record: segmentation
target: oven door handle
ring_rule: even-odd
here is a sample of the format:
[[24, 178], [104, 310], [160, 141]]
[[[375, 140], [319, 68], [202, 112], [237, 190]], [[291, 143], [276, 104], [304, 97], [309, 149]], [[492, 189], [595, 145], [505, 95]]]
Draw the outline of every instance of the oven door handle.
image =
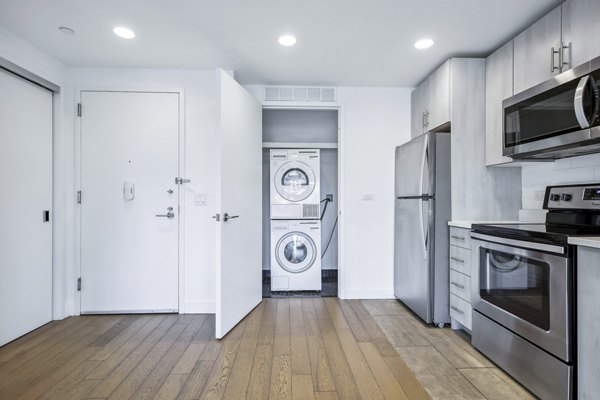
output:
[[525, 241], [511, 239], [503, 237], [486, 235], [481, 234], [473, 232], [471, 232], [471, 238], [478, 240], [505, 245], [517, 247], [525, 249], [531, 249], [553, 253], [562, 255], [566, 254], [566, 249], [561, 246]]

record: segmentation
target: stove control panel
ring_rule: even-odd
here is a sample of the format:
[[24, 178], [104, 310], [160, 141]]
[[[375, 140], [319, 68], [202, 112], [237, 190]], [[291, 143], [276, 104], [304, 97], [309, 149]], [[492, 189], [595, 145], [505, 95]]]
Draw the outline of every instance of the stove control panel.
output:
[[600, 183], [596, 184], [577, 185], [549, 186], [546, 189], [546, 193], [544, 203], [544, 209], [553, 210], [600, 210]]

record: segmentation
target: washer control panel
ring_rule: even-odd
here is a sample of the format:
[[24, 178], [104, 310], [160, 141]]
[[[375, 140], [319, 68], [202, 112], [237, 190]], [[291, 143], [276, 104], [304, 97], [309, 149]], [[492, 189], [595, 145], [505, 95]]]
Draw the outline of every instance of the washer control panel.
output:
[[552, 210], [553, 209], [565, 209], [572, 210], [577, 209], [600, 210], [600, 183], [595, 184], [552, 186], [546, 187], [546, 193], [544, 203], [544, 209]]

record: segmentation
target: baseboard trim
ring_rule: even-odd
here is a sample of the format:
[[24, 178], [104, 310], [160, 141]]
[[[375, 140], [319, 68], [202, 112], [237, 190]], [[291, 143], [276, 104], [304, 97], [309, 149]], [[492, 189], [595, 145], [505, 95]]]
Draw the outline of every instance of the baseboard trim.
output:
[[369, 289], [357, 288], [345, 288], [345, 299], [395, 299], [394, 293], [392, 288]]
[[185, 302], [185, 314], [214, 314], [216, 311], [216, 306], [215, 302], [205, 301], [207, 302]]

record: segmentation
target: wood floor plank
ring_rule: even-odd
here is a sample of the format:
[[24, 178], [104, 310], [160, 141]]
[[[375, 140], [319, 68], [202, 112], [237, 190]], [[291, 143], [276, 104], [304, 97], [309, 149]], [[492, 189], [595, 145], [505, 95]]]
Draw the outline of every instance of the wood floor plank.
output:
[[362, 323], [369, 335], [372, 341], [376, 346], [379, 352], [383, 356], [397, 356], [397, 353], [387, 338], [385, 334], [363, 304], [361, 300], [349, 300], [348, 302], [355, 312], [357, 316]]
[[290, 299], [290, 314], [291, 356], [291, 371], [293, 375], [311, 375], [311, 369], [306, 336], [302, 307], [300, 299]]
[[375, 316], [374, 318], [377, 323], [385, 333], [391, 343], [395, 347], [401, 347], [406, 346], [410, 347], [421, 346], [429, 346], [432, 344], [425, 338], [419, 332], [407, 319], [400, 315], [389, 316], [386, 315], [382, 316]]
[[186, 350], [190, 345], [193, 338], [201, 327], [205, 319], [201, 316], [193, 315], [188, 315], [190, 320], [188, 325], [180, 335], [176, 338], [174, 342], [166, 351], [152, 371], [149, 373], [132, 397], [139, 400], [148, 399], [152, 399], [160, 389], [163, 383], [171, 373], [175, 365], [180, 359]]
[[323, 319], [327, 320], [330, 319], [329, 312], [328, 314], [327, 308], [323, 299], [324, 298], [313, 298], [312, 300], [314, 309], [318, 319]]
[[315, 399], [318, 400], [338, 400], [338, 397], [336, 392], [315, 392]]
[[221, 350], [201, 396], [202, 399], [209, 400], [222, 399], [231, 373], [231, 369], [238, 351], [247, 320], [245, 319], [231, 330], [222, 341], [224, 342]]
[[330, 319], [318, 319], [319, 326], [325, 346], [330, 367], [338, 397], [343, 400], [357, 400], [361, 398], [356, 382], [354, 378], [347, 359], [345, 355], [334, 327]]
[[[115, 389], [108, 398], [111, 399], [117, 399], [132, 398], [137, 391], [147, 378], [153, 371], [165, 354], [173, 345], [179, 336], [183, 334], [191, 321], [180, 318], [177, 321], [145, 356]], [[147, 390], [140, 395], [147, 395]], [[168, 374], [167, 372], [162, 380], [164, 380]], [[174, 361], [171, 366], [174, 366]]]
[[262, 400], [268, 398], [270, 394], [270, 389], [271, 369], [273, 357], [273, 350], [275, 330], [275, 318], [277, 306], [277, 302], [270, 299], [268, 300], [263, 300], [263, 314], [261, 327], [257, 347], [255, 353], [249, 382], [246, 393], [246, 400]]
[[427, 400], [431, 398], [417, 379], [415, 375], [402, 359], [401, 357], [396, 354], [395, 356], [387, 356], [383, 358], [390, 370], [394, 375], [409, 399], [414, 400]]
[[251, 374], [251, 370], [253, 363], [257, 346], [259, 332], [261, 327], [263, 312], [263, 305], [261, 304], [246, 317], [246, 327], [239, 348], [238, 353], [232, 366], [232, 370], [223, 397], [225, 399], [237, 400], [244, 397], [248, 386]]
[[289, 356], [291, 353], [290, 328], [289, 301], [288, 299], [279, 299], [277, 302], [276, 325], [274, 346], [273, 353], [275, 355], [285, 355]]
[[201, 325], [198, 331], [185, 351], [171, 372], [171, 374], [183, 374], [187, 375], [191, 373], [194, 367], [198, 361], [208, 342], [214, 338], [214, 328], [208, 321], [208, 315], [200, 315], [201, 318], [199, 322]]
[[47, 391], [42, 395], [40, 396], [40, 400], [47, 400], [67, 398], [72, 394], [77, 391], [77, 387], [81, 385], [81, 381], [102, 362], [98, 360], [87, 360], [82, 363], [68, 375]]
[[179, 394], [183, 388], [188, 378], [188, 374], [174, 374], [168, 376], [166, 380], [164, 381], [154, 399], [159, 400], [174, 400], [178, 398]]
[[[361, 351], [356, 340], [335, 299], [331, 298], [326, 300], [326, 305], [341, 345], [346, 357], [360, 393], [363, 399], [378, 400], [384, 399], [384, 396], [375, 379], [372, 372]], [[336, 385], [339, 394], [339, 389]]]
[[401, 400], [408, 400], [408, 397], [395, 377], [381, 356], [374, 344], [370, 342], [360, 342], [359, 346], [370, 368], [379, 387], [383, 393], [386, 400], [400, 399]]
[[292, 375], [292, 400], [315, 400], [315, 393], [312, 381], [311, 375]]
[[184, 386], [178, 395], [178, 399], [185, 400], [199, 399], [208, 381], [210, 375], [214, 367], [214, 361], [210, 360], [202, 361], [202, 360], [197, 363], [185, 382]]
[[145, 325], [149, 323], [153, 318], [153, 316], [142, 316], [135, 319], [134, 318], [132, 323], [126, 328], [117, 335], [110, 341], [103, 346], [91, 359], [98, 360], [102, 360], [102, 361], [107, 359]]
[[327, 355], [327, 351], [319, 327], [318, 320], [313, 308], [309, 308], [304, 313], [304, 318], [307, 337], [307, 343], [313, 381], [316, 391], [324, 392], [335, 391], [335, 386]]
[[[113, 366], [111, 361], [112, 367], [105, 376], [87, 397], [104, 399], [109, 397], [113, 392], [147, 355], [152, 350], [156, 344], [171, 328], [177, 322], [177, 316], [173, 315], [169, 315], [164, 317], [158, 326], [148, 333], [139, 344], [133, 343], [136, 347], [128, 354], [122, 360], [118, 365]], [[102, 363], [99, 368], [91, 373], [89, 377], [93, 379], [101, 374], [95, 373], [98, 369], [102, 369], [105, 363]], [[113, 358], [110, 356], [107, 362]], [[103, 373], [106, 371], [98, 371]]]
[[361, 320], [359, 318], [354, 310], [351, 305], [351, 301], [338, 300], [337, 304], [343, 314], [344, 318], [347, 322], [352, 332], [355, 337], [357, 342], [367, 342], [371, 340], [371, 336]]
[[501, 400], [505, 399], [518, 400], [533, 400], [535, 397], [506, 374], [497, 368], [476, 368], [474, 369], [461, 369], [460, 372], [489, 400]]
[[269, 400], [291, 400], [291, 374], [290, 355], [273, 355], [270, 389], [270, 393]]

